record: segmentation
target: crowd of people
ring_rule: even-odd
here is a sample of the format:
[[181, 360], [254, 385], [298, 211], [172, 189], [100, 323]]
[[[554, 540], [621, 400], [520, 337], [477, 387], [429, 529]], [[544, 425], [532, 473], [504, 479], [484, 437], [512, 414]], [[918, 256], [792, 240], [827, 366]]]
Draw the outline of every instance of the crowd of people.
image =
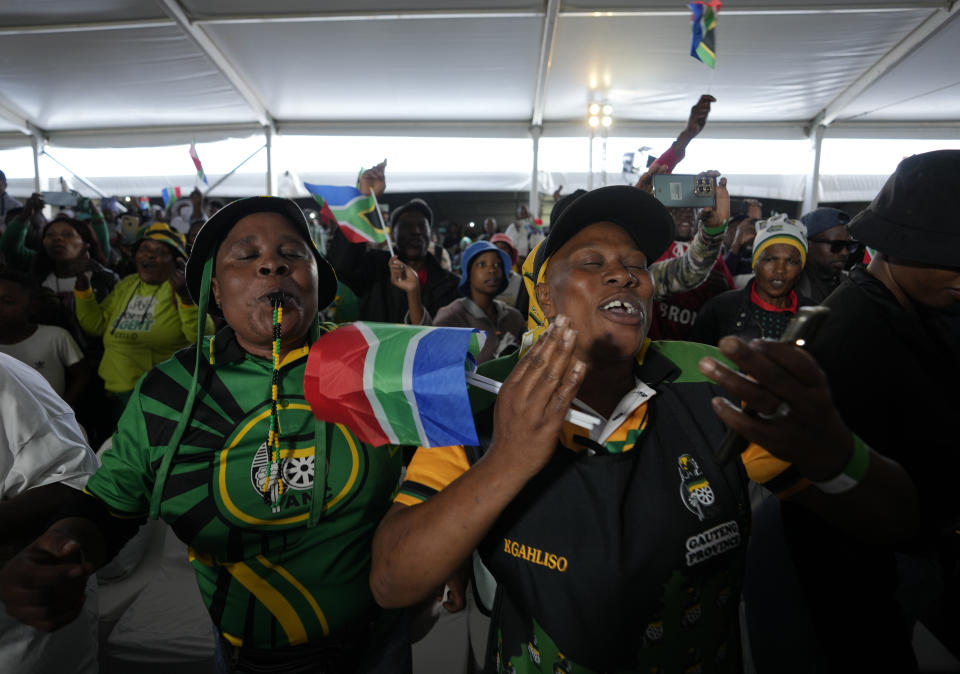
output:
[[[635, 184], [558, 195], [548, 219], [521, 208], [505, 230], [488, 217], [476, 241], [439, 237], [432, 208], [420, 198], [395, 206], [388, 215], [391, 246], [351, 243], [333, 222], [317, 224], [293, 200], [264, 196], [214, 204], [196, 190], [182, 209], [140, 210], [135, 200], [78, 198], [76, 206], [47, 216], [41, 194], [20, 203], [0, 189], [0, 669], [43, 631], [44, 653], [55, 648], [51, 638], [63, 634], [68, 648], [91, 636], [73, 626], [87, 603], [90, 581], [148, 519], [160, 518], [190, 547], [190, 559], [216, 638], [216, 672], [410, 672], [410, 633], [416, 610], [446, 588], [451, 612], [465, 609], [489, 628], [470, 648], [469, 671], [528, 673], [663, 672], [918, 671], [910, 637], [918, 619], [942, 633], [957, 625], [960, 513], [949, 482], [960, 466], [951, 414], [960, 409], [960, 227], [946, 197], [960, 183], [960, 150], [922, 154], [904, 160], [871, 204], [855, 215], [824, 206], [797, 217], [765, 211], [753, 198], [732, 203], [734, 189], [716, 170], [698, 173], [712, 185], [713, 203], [705, 208], [664, 206], [653, 194], [654, 175], [674, 172], [716, 101], [705, 95], [693, 106], [686, 128]], [[502, 383], [499, 393], [475, 392], [470, 398], [480, 444], [401, 451], [362, 443], [350, 428], [317, 418], [303, 399], [309, 347], [345, 320], [475, 328], [486, 332], [478, 372]], [[823, 305], [831, 311], [823, 327], [800, 347], [779, 340], [802, 306]], [[385, 163], [361, 173], [356, 188], [387, 198]], [[735, 432], [747, 449], [732, 461], [717, 457], [717, 449]], [[571, 408], [602, 423], [587, 429], [568, 419]]]

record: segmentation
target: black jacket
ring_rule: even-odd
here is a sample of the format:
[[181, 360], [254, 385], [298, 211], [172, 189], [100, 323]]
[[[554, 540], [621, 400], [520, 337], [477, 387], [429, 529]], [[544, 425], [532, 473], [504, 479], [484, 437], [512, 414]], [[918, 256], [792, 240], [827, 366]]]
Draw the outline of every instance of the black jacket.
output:
[[[359, 298], [359, 320], [395, 323], [402, 323], [408, 310], [408, 305], [405, 293], [391, 283], [388, 262], [391, 256], [387, 251], [367, 248], [366, 244], [354, 244], [348, 241], [338, 229], [329, 243], [326, 257], [334, 267], [339, 279], [349, 287]], [[425, 260], [427, 271], [426, 285], [421, 288], [421, 300], [425, 309], [434, 317], [440, 308], [461, 297], [458, 287], [458, 277], [443, 269], [432, 255], [427, 254]]]
[[[935, 547], [947, 553], [960, 512], [954, 479], [960, 469], [956, 422], [960, 401], [960, 349], [940, 316], [926, 310], [910, 311], [901, 306], [884, 284], [859, 267], [823, 303], [833, 311], [808, 348], [827, 375], [834, 402], [847, 426], [877, 452], [896, 460], [912, 478], [920, 496], [924, 527], [910, 545], [900, 546], [897, 552], [922, 553], [909, 564], [898, 563], [892, 547], [863, 544], [814, 514], [788, 502], [781, 505], [787, 543], [791, 548], [817, 636], [831, 671], [916, 671], [910, 640], [910, 628], [894, 594], [902, 591], [908, 603], [917, 603], [917, 578], [898, 588], [898, 570], [923, 568], [916, 559], [936, 560]], [[954, 614], [957, 591], [956, 548], [939, 559], [946, 572], [946, 587], [940, 591], [941, 610]], [[936, 630], [936, 613], [920, 616], [931, 629]]]
[[[763, 337], [762, 328], [753, 321], [755, 306], [751, 301], [750, 292], [755, 280], [751, 280], [744, 288], [729, 290], [712, 298], [705, 303], [697, 315], [691, 334], [690, 340], [715, 346], [723, 336], [734, 335], [747, 339]], [[797, 308], [814, 303], [797, 292]]]

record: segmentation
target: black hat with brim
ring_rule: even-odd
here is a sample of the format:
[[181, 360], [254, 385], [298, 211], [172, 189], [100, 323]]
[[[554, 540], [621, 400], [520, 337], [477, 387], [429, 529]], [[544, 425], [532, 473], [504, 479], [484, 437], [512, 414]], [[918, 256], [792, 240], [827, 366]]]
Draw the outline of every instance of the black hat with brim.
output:
[[903, 160], [868, 207], [851, 219], [846, 228], [855, 239], [891, 257], [917, 263], [934, 266], [960, 267], [960, 218], [955, 200], [960, 182], [960, 150], [941, 150], [912, 156]]
[[[186, 265], [186, 281], [191, 297], [199, 304], [204, 262], [216, 253], [221, 243], [236, 223], [248, 215], [266, 212], [277, 213], [287, 218], [308, 243], [317, 261], [318, 273], [318, 305], [322, 310], [334, 301], [338, 286], [337, 278], [332, 266], [321, 254], [311, 236], [307, 220], [299, 206], [291, 199], [277, 197], [259, 196], [236, 200], [223, 207], [207, 220], [198, 232]], [[211, 303], [207, 310], [211, 313], [220, 315], [220, 311]]]
[[582, 194], [567, 195], [568, 203], [564, 204], [562, 200], [556, 204], [552, 213], [549, 234], [537, 251], [534, 266], [535, 279], [544, 262], [580, 231], [589, 225], [601, 222], [611, 222], [622, 227], [645, 255], [649, 264], [659, 258], [675, 238], [675, 223], [666, 208], [653, 196], [638, 188], [622, 185], [602, 187]]

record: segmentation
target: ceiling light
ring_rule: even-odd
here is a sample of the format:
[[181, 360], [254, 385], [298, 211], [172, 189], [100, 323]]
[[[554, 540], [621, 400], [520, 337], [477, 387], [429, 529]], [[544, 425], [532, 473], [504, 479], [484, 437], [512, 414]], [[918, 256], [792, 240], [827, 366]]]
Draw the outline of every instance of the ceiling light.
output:
[[613, 112], [613, 110], [612, 105], [608, 104], [604, 104], [606, 105], [603, 105], [602, 111], [605, 116], [611, 116]]
[[593, 116], [599, 115], [601, 111], [601, 106], [597, 103], [593, 103], [589, 105], [588, 110], [589, 114]]
[[589, 126], [594, 128], [598, 126], [600, 122], [600, 118], [595, 115], [593, 115], [589, 117], [588, 122]]

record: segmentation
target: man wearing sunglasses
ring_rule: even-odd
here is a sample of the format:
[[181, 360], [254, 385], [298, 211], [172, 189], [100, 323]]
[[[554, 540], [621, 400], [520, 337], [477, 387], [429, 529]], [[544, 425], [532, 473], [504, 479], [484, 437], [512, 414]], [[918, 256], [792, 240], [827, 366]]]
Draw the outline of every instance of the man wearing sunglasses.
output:
[[845, 226], [851, 217], [845, 212], [831, 207], [820, 207], [802, 216], [801, 220], [807, 229], [808, 253], [806, 265], [796, 285], [797, 292], [819, 304], [836, 288], [845, 277], [850, 257], [859, 249], [859, 243], [851, 237]]

